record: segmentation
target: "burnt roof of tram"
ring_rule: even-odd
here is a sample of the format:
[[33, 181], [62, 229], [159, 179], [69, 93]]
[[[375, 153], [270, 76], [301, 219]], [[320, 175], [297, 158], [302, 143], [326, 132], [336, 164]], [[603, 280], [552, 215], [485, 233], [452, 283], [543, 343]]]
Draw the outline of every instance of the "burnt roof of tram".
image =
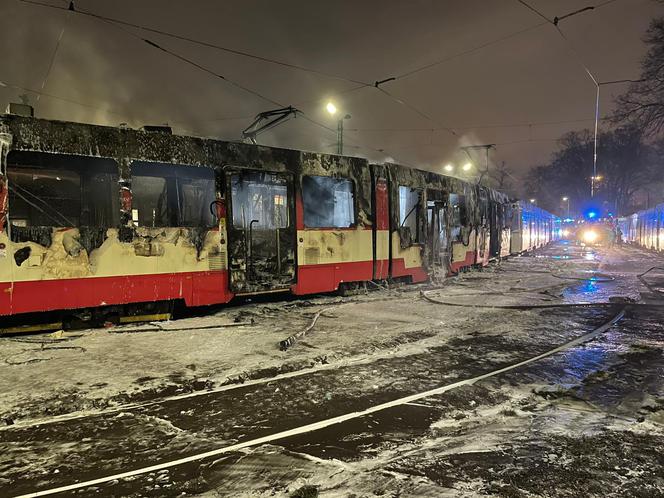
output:
[[[117, 160], [121, 167], [137, 160], [200, 166], [215, 166], [228, 165], [271, 169], [277, 171], [296, 170], [301, 162], [317, 162], [325, 169], [334, 172], [334, 165], [356, 168], [369, 166], [369, 161], [363, 158], [304, 151], [215, 139], [173, 134], [125, 127], [115, 127], [31, 117], [4, 113], [0, 118], [0, 132], [12, 135], [11, 150], [33, 151], [109, 158]], [[472, 185], [455, 177], [386, 162], [385, 166], [398, 166], [404, 176], [419, 174], [424, 178], [442, 180], [454, 185]], [[500, 198], [504, 195], [494, 191]]]

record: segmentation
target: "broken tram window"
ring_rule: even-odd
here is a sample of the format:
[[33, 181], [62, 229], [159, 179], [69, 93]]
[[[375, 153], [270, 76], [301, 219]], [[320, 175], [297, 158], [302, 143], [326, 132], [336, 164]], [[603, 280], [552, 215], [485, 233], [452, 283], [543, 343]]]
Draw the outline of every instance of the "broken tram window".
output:
[[233, 216], [233, 227], [248, 229], [251, 223], [253, 228], [273, 229], [280, 228], [285, 228], [289, 227], [288, 202], [288, 189], [286, 179], [278, 175], [264, 172], [242, 172], [231, 175], [231, 204]]
[[449, 204], [452, 210], [451, 231], [451, 235], [452, 239], [459, 239], [461, 232], [461, 227], [467, 224], [466, 202], [465, 195], [450, 193], [449, 198]]
[[412, 243], [417, 243], [421, 242], [420, 225], [420, 209], [422, 190], [409, 187], [410, 186], [399, 186], [399, 224], [400, 228], [407, 228], [410, 233], [410, 238]]
[[35, 152], [12, 152], [8, 158], [7, 172], [9, 188], [10, 223], [17, 227], [77, 227], [81, 226], [98, 227], [114, 227], [119, 223], [119, 194], [117, 166], [114, 160], [81, 156]]
[[302, 187], [304, 211], [304, 223], [307, 228], [349, 228], [355, 224], [355, 213], [353, 184], [351, 180], [343, 178], [336, 178], [320, 176], [303, 176], [302, 181]]
[[141, 162], [134, 162], [131, 167], [132, 177], [132, 219], [137, 226], [158, 227], [214, 227], [214, 219], [209, 206], [215, 199], [215, 177], [213, 169], [204, 167]]

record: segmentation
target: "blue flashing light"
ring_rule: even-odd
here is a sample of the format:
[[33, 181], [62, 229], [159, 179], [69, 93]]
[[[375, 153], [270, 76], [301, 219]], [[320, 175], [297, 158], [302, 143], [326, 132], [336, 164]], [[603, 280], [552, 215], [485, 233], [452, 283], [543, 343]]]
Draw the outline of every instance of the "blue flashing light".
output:
[[594, 211], [590, 211], [587, 213], [587, 217], [590, 219], [592, 219], [596, 217], [597, 215], [598, 214]]

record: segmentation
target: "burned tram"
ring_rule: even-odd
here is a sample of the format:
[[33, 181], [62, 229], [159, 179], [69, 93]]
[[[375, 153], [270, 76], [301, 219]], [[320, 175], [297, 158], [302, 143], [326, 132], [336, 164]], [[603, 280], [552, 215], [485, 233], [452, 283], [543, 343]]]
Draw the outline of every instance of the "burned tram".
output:
[[532, 205], [509, 201], [505, 194], [449, 177], [392, 164], [371, 164], [363, 159], [173, 135], [168, 128], [131, 129], [97, 126], [7, 114], [0, 117], [0, 330], [38, 312], [60, 326], [62, 319], [135, 321], [168, 315], [172, 303], [197, 306], [225, 303], [237, 295], [282, 292], [305, 294], [328, 292], [374, 280], [421, 282], [545, 244], [556, 237], [556, 218]]

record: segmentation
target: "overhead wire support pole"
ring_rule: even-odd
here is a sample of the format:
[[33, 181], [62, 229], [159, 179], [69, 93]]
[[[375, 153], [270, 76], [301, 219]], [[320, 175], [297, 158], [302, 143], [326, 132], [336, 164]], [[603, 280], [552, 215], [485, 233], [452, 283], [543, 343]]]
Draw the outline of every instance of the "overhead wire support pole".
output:
[[[559, 26], [560, 21], [582, 13], [595, 9], [595, 5], [582, 8], [559, 17], [555, 17], [551, 20], [536, 9], [528, 4], [525, 0], [516, 0], [516, 1], [552, 24], [556, 30], [566, 43], [569, 49], [579, 62], [595, 86], [596, 92], [594, 129], [593, 150], [593, 171], [590, 184], [591, 198], [595, 195], [595, 184], [597, 173], [598, 143], [599, 113], [600, 101], [600, 83], [562, 31]], [[607, 4], [611, 3], [616, 0], [608, 0], [599, 5], [600, 7]]]
[[594, 198], [595, 188], [595, 182], [597, 178], [597, 168], [598, 146], [598, 129], [600, 118], [599, 119], [600, 111], [600, 90], [601, 86], [606, 85], [624, 83], [634, 83], [644, 81], [642, 80], [632, 80], [628, 79], [600, 82], [596, 81], [594, 77], [592, 78], [596, 85], [595, 123], [594, 130], [594, 143], [593, 166], [593, 174], [591, 178], [591, 198]]
[[595, 182], [597, 174], [597, 161], [598, 139], [599, 114], [600, 110], [600, 84], [596, 84], [596, 95], [595, 114], [594, 133], [593, 156], [593, 173], [591, 179], [591, 198], [594, 198], [595, 188]]

